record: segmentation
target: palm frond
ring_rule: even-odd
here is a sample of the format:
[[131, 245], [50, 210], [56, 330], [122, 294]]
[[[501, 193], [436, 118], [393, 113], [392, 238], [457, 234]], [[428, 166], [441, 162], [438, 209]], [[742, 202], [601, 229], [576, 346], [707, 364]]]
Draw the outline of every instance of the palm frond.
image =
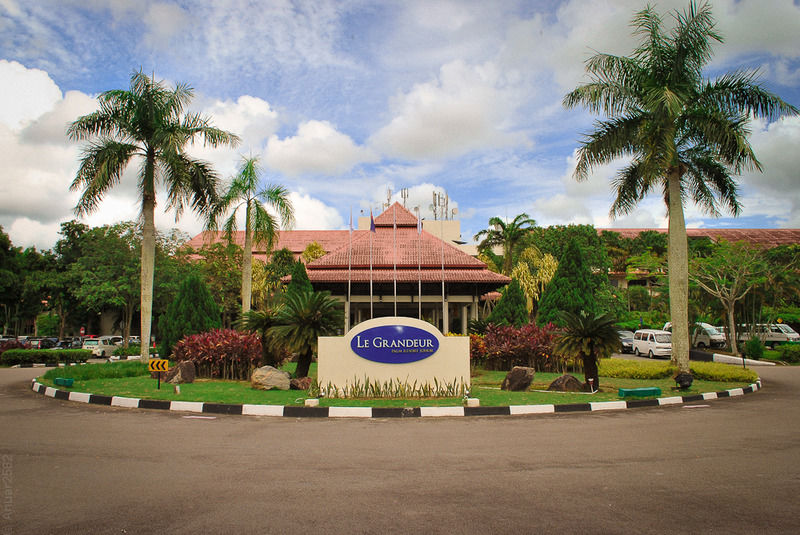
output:
[[75, 214], [79, 216], [91, 213], [96, 209], [107, 191], [119, 183], [123, 172], [129, 161], [138, 152], [138, 147], [106, 138], [103, 138], [95, 142], [90, 143], [83, 151], [80, 165], [76, 177], [70, 185], [70, 191], [84, 190], [75, 209]]

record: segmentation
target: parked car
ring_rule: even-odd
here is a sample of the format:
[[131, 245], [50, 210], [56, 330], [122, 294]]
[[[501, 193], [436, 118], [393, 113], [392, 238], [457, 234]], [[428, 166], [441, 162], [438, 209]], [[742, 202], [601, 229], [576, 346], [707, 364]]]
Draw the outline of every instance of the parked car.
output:
[[72, 338], [66, 338], [58, 341], [58, 342], [54, 349], [81, 349], [84, 341], [79, 337], [74, 337]]
[[641, 329], [634, 332], [633, 349], [633, 353], [638, 356], [645, 355], [652, 359], [657, 356], [661, 356], [670, 357], [672, 352], [671, 337], [671, 333], [665, 330]]
[[28, 338], [28, 341], [32, 349], [50, 349], [55, 347], [58, 342], [57, 338], [38, 338]]
[[102, 357], [111, 356], [117, 347], [114, 343], [111, 337], [105, 336], [101, 336], [103, 337], [87, 339], [83, 342], [82, 348], [85, 350], [91, 350], [93, 356]]
[[709, 348], [722, 347], [725, 345], [726, 341], [725, 335], [715, 327], [706, 323], [698, 322], [695, 325], [691, 340], [693, 346], [702, 349], [707, 347]]
[[753, 336], [757, 336], [762, 342], [765, 345], [772, 348], [779, 344], [789, 342], [800, 342], [800, 335], [788, 325], [782, 324], [758, 324], [754, 326], [745, 325], [738, 328], [737, 338], [739, 342], [745, 342]]
[[621, 345], [621, 353], [633, 353], [633, 344], [634, 332], [626, 330], [619, 330], [618, 333], [620, 337]]

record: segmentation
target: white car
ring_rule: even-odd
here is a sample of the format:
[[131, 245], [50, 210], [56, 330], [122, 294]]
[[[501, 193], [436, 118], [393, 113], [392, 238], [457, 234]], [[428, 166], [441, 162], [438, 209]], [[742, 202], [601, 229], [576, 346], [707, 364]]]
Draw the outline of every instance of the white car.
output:
[[104, 337], [92, 338], [86, 339], [83, 343], [82, 349], [87, 350], [91, 350], [93, 356], [98, 357], [102, 357], [111, 356], [117, 347], [111, 337], [105, 336]]
[[784, 324], [758, 324], [753, 327], [749, 326], [740, 326], [737, 335], [738, 342], [745, 342], [755, 335], [761, 340], [764, 345], [773, 348], [777, 345], [786, 342], [796, 342], [800, 341], [800, 335], [788, 325]]
[[706, 323], [699, 322], [695, 324], [695, 328], [692, 335], [692, 345], [700, 349], [718, 347], [723, 347], [725, 344], [725, 335], [715, 327]]
[[633, 345], [633, 353], [637, 356], [646, 355], [651, 359], [657, 356], [662, 357], [670, 357], [672, 352], [671, 337], [671, 333], [663, 330], [647, 329], [641, 329], [634, 332]]

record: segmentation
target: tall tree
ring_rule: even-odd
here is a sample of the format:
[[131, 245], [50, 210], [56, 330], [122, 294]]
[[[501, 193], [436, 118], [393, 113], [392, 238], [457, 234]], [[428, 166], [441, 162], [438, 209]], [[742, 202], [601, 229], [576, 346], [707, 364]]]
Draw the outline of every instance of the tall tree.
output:
[[149, 360], [148, 342], [151, 333], [155, 246], [156, 235], [154, 218], [157, 186], [161, 183], [167, 190], [167, 208], [175, 210], [177, 220], [187, 205], [200, 214], [208, 214], [218, 201], [217, 188], [218, 177], [209, 163], [190, 157], [185, 150], [186, 145], [199, 137], [208, 146], [235, 145], [239, 138], [232, 133], [213, 127], [207, 117], [184, 111], [193, 96], [193, 90], [187, 84], [178, 84], [172, 91], [140, 71], [132, 74], [129, 90], [112, 90], [101, 93], [98, 98], [99, 110], [79, 118], [68, 127], [67, 134], [71, 140], [91, 140], [84, 150], [76, 177], [70, 186], [72, 191], [83, 190], [74, 212], [79, 216], [93, 212], [98, 208], [105, 194], [120, 182], [123, 172], [134, 159], [140, 161], [137, 180], [141, 206], [142, 226], [141, 271], [141, 359]]
[[536, 224], [535, 220], [531, 219], [525, 212], [516, 216], [512, 221], [508, 222], [499, 217], [493, 217], [488, 220], [491, 228], [482, 230], [472, 238], [477, 241], [481, 240], [478, 246], [479, 250], [490, 250], [497, 245], [503, 248], [503, 262], [502, 273], [509, 276], [512, 270], [514, 255], [517, 251], [518, 247]]
[[713, 297], [717, 298], [724, 308], [727, 317], [728, 339], [733, 354], [738, 356], [736, 325], [734, 310], [736, 303], [745, 297], [756, 286], [765, 282], [768, 265], [764, 258], [763, 252], [743, 242], [731, 243], [721, 240], [710, 257], [693, 259], [690, 265], [689, 278]]
[[213, 299], [207, 287], [198, 276], [192, 275], [183, 281], [176, 297], [169, 305], [165, 313], [159, 318], [159, 330], [161, 337], [160, 345], [162, 358], [166, 358], [171, 355], [173, 346], [187, 335], [200, 333], [221, 327], [219, 308]]
[[762, 169], [747, 139], [749, 118], [752, 114], [774, 120], [785, 114], [796, 114], [798, 110], [758, 85], [754, 74], [740, 71], [726, 74], [714, 80], [703, 79], [702, 70], [712, 57], [712, 44], [723, 40], [716, 32], [710, 6], [692, 1], [686, 11], [673, 13], [675, 24], [669, 32], [662, 25], [662, 17], [650, 6], [634, 15], [632, 25], [641, 42], [630, 57], [597, 53], [586, 62], [586, 70], [591, 81], [578, 87], [563, 98], [567, 108], [583, 105], [595, 113], [604, 113], [608, 119], [597, 122], [594, 130], [581, 142], [575, 174], [577, 181], [586, 180], [592, 169], [623, 157], [631, 157], [632, 161], [619, 172], [613, 183], [617, 195], [611, 209], [611, 217], [629, 213], [649, 192], [658, 191], [664, 196], [669, 218], [668, 254], [671, 320], [673, 325], [673, 359], [681, 372], [689, 373], [688, 272], [687, 241], [683, 205], [688, 197], [709, 214], [718, 215], [722, 206], [737, 216], [740, 210], [735, 183], [732, 177], [745, 169]]
[[[244, 159], [238, 174], [232, 181], [216, 210], [212, 211], [209, 220], [208, 227], [215, 230], [218, 226], [218, 218], [232, 208], [232, 212], [223, 225], [227, 241], [232, 244], [237, 229], [236, 212], [243, 207], [245, 212], [244, 244], [243, 251], [241, 297], [242, 313], [246, 314], [251, 309], [252, 281], [252, 253], [253, 245], [265, 244], [267, 252], [271, 251], [281, 223], [286, 229], [294, 225], [294, 212], [287, 189], [278, 185], [269, 185], [265, 188], [261, 188], [259, 178], [258, 159], [254, 157]], [[266, 209], [263, 202], [276, 211], [280, 221]]]
[[518, 281], [512, 278], [511, 282], [504, 289], [500, 300], [487, 318], [485, 322], [497, 325], [520, 327], [529, 323], [529, 317], [528, 310], [526, 306], [526, 298]]
[[598, 304], [596, 298], [597, 288], [593, 283], [590, 270], [583, 260], [581, 249], [575, 239], [571, 239], [559, 262], [554, 276], [545, 289], [539, 302], [539, 307], [537, 315], [537, 322], [540, 326], [550, 322], [560, 324], [562, 310], [577, 314], [583, 311], [593, 316], [598, 310]]

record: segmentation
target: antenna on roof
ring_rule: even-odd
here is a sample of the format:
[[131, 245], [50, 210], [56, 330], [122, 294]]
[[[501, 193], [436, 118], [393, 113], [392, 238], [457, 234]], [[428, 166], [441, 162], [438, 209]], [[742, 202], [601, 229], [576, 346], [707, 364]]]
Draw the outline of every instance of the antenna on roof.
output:
[[403, 206], [406, 207], [406, 202], [409, 195], [409, 193], [408, 188], [402, 188], [400, 193], [403, 200]]

